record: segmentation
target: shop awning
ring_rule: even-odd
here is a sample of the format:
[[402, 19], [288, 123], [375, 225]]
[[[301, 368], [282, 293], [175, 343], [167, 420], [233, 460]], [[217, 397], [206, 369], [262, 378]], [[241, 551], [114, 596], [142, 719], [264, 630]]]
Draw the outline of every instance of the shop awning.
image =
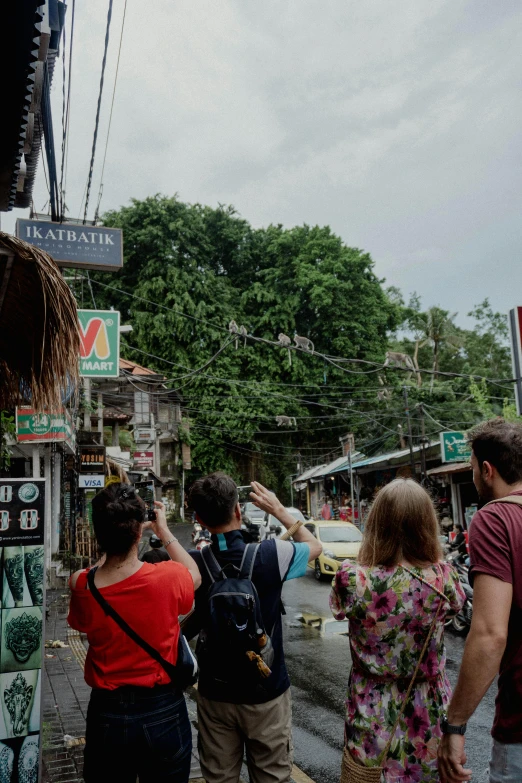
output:
[[[410, 457], [410, 453], [409, 449], [405, 449], [385, 454], [377, 455], [373, 457], [354, 462], [353, 467], [353, 471], [359, 471], [363, 469], [372, 468], [377, 470], [381, 467], [396, 467], [402, 465], [408, 464]], [[425, 448], [425, 453], [426, 459], [433, 459], [440, 456], [440, 441], [434, 441]], [[420, 459], [421, 447], [417, 446], [412, 449], [414, 457]]]
[[471, 464], [468, 462], [458, 462], [454, 463], [447, 463], [435, 468], [433, 468], [427, 471], [427, 475], [438, 475], [458, 473], [466, 472], [472, 470]]

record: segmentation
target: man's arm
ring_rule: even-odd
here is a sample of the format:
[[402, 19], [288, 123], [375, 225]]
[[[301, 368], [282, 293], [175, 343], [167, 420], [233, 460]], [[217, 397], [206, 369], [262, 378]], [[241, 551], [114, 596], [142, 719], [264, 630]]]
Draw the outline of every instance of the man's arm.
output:
[[[474, 579], [473, 613], [471, 628], [466, 643], [458, 680], [453, 697], [448, 709], [448, 720], [450, 724], [461, 725], [467, 722], [484, 696], [498, 672], [507, 639], [509, 619], [512, 601], [512, 585], [487, 574], [478, 573]], [[444, 735], [439, 750], [439, 767], [442, 783], [459, 783], [470, 779], [471, 771], [463, 769], [467, 759], [464, 748], [464, 737], [459, 735]]]
[[[250, 497], [257, 507], [276, 517], [288, 531], [295, 524], [296, 520], [284, 507], [275, 494], [267, 489], [258, 482], [252, 482], [252, 487], [255, 492], [250, 493]], [[315, 560], [322, 553], [322, 545], [303, 524], [299, 529], [292, 537], [294, 541], [307, 544], [310, 550], [309, 561]]]

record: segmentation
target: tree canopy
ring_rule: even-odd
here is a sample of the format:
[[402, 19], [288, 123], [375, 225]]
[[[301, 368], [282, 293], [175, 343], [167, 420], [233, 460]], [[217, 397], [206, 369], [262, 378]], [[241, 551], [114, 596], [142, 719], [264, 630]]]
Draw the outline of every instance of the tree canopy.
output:
[[[123, 354], [168, 376], [168, 386], [181, 393], [190, 429], [195, 472], [225, 469], [244, 483], [256, 477], [275, 488], [282, 488], [288, 476], [307, 466], [329, 461], [339, 455], [339, 436], [353, 431], [357, 447], [369, 454], [398, 446], [405, 418], [401, 388], [405, 383], [411, 392], [415, 437], [419, 434], [418, 402], [425, 404], [426, 432], [472, 424], [482, 415], [469, 375], [503, 380], [511, 376], [505, 317], [492, 311], [487, 299], [471, 312], [478, 328], [467, 331], [455, 325], [455, 315], [435, 306], [423, 311], [415, 294], [406, 305], [398, 291], [377, 278], [369, 253], [348, 246], [328, 227], [313, 226], [253, 228], [230, 207], [212, 208], [157, 195], [105, 214], [104, 224], [124, 229], [124, 268], [110, 280], [100, 272], [92, 275], [97, 307], [114, 306], [134, 326], [123, 347]], [[406, 373], [399, 367], [382, 368], [388, 348], [413, 356], [420, 373]], [[280, 333], [307, 338], [313, 342], [314, 353], [274, 345]], [[486, 387], [487, 402], [498, 412], [511, 394], [508, 383]], [[245, 328], [249, 338], [233, 337], [228, 330], [231, 319]], [[276, 416], [289, 416], [291, 426], [277, 426]]]

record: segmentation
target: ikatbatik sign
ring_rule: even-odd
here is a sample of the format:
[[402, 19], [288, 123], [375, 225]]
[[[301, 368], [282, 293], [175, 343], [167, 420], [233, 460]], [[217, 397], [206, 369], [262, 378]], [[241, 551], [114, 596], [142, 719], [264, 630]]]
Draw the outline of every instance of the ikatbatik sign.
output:
[[21, 479], [1, 478], [0, 483], [0, 573], [1, 599], [0, 619], [1, 627], [0, 662], [0, 780], [37, 782], [39, 774], [42, 718], [41, 673], [44, 650], [43, 607], [45, 602], [44, 565], [45, 503], [46, 479]]
[[466, 433], [461, 431], [440, 432], [441, 448], [441, 458], [443, 463], [464, 462], [469, 462], [471, 458], [471, 448], [467, 440]]
[[38, 411], [30, 407], [21, 406], [16, 409], [16, 426], [17, 442], [22, 443], [64, 443], [74, 450], [75, 440], [75, 434], [71, 415], [66, 408], [56, 411]]
[[80, 334], [80, 375], [84, 377], [104, 378], [102, 377], [114, 378], [119, 376], [120, 331], [120, 315], [119, 311], [89, 310], [78, 310]]
[[38, 247], [50, 254], [59, 266], [90, 270], [117, 271], [123, 267], [123, 249], [122, 230], [120, 229], [71, 223], [56, 223], [47, 221], [27, 219], [18, 219], [16, 223], [16, 236], [28, 243]]

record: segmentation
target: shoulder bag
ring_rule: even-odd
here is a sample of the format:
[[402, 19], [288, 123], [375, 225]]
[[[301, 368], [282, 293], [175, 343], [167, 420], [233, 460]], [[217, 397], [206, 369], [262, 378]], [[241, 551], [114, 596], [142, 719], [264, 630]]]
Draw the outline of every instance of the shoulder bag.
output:
[[[380, 783], [384, 778], [384, 765], [388, 756], [397, 729], [406, 707], [423, 659], [434, 631], [442, 605], [441, 599], [419, 657], [416, 667], [410, 682], [399, 713], [390, 734], [390, 737], [386, 746], [377, 759], [377, 766], [366, 766], [354, 759], [346, 745], [344, 746], [341, 774], [341, 783]], [[401, 565], [401, 567], [417, 579], [433, 589], [447, 602], [448, 598], [434, 586], [406, 567]]]
[[177, 661], [175, 665], [168, 661], [153, 647], [131, 628], [101, 594], [93, 579], [98, 567], [94, 567], [87, 573], [87, 580], [91, 593], [104, 611], [106, 615], [110, 616], [125, 633], [165, 670], [174, 686], [182, 690], [194, 684], [198, 678], [198, 662], [180, 628], [178, 643]]

